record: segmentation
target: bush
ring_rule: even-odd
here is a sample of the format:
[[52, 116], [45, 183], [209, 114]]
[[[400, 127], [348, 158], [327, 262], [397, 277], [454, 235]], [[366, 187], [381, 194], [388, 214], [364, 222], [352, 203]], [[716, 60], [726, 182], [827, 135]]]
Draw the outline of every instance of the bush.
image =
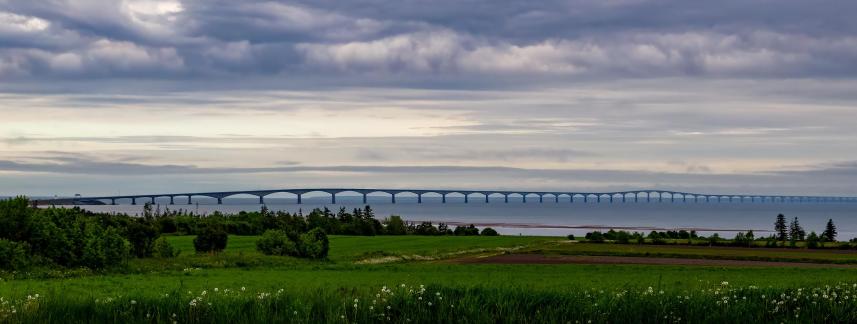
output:
[[81, 260], [82, 265], [92, 269], [101, 269], [116, 266], [124, 262], [130, 254], [130, 250], [128, 242], [121, 236], [115, 228], [110, 227], [106, 230], [102, 230], [99, 226], [92, 224], [87, 229], [87, 233], [82, 253]]
[[180, 253], [180, 251], [175, 250], [165, 237], [161, 237], [154, 241], [152, 251], [153, 249], [153, 256], [160, 258], [172, 258], [177, 257]]
[[25, 268], [29, 263], [29, 258], [25, 247], [27, 243], [16, 242], [3, 239], [0, 239], [0, 269], [11, 270], [15, 270]]
[[223, 251], [227, 247], [228, 236], [227, 232], [220, 226], [212, 225], [210, 224], [201, 231], [193, 241], [196, 252], [201, 253], [215, 253]]
[[819, 244], [821, 239], [813, 230], [807, 238], [806, 244], [807, 248], [811, 249], [815, 249], [819, 248]]
[[571, 241], [575, 241], [576, 239], [575, 235], [571, 234], [570, 233], [567, 237], [567, 239]]
[[400, 216], [392, 215], [389, 219], [385, 220], [385, 230], [386, 234], [391, 235], [403, 235], [407, 234], [405, 224]]
[[458, 235], [471, 236], [479, 235], [479, 230], [472, 224], [470, 224], [470, 225], [466, 227], [462, 226], [456, 226], [456, 227], [453, 232], [454, 235]]
[[593, 243], [600, 243], [604, 242], [604, 238], [603, 234], [599, 231], [593, 231], [595, 232], [590, 232], [585, 235], [586, 240]]
[[489, 227], [485, 227], [481, 232], [481, 235], [484, 236], [499, 236], [499, 233], [495, 230]]
[[158, 229], [150, 222], [144, 219], [138, 219], [127, 225], [127, 238], [131, 245], [131, 250], [134, 255], [139, 258], [149, 257], [153, 255], [153, 243], [159, 237]]
[[291, 240], [285, 232], [280, 230], [267, 230], [256, 243], [257, 250], [266, 255], [291, 256], [299, 256], [300, 254], [295, 242]]
[[327, 257], [329, 249], [329, 241], [325, 232], [319, 228], [315, 228], [300, 236], [300, 249], [302, 256], [315, 259], [322, 259]]

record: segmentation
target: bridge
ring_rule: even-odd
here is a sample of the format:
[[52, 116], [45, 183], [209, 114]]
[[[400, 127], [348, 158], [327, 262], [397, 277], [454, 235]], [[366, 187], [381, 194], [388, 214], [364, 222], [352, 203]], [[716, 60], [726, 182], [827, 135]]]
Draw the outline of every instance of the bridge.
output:
[[302, 204], [304, 195], [311, 193], [329, 194], [331, 204], [336, 204], [337, 195], [349, 193], [361, 195], [365, 205], [369, 194], [382, 194], [389, 195], [392, 203], [396, 203], [397, 195], [408, 194], [417, 196], [417, 203], [423, 203], [423, 195], [431, 195], [440, 196], [442, 203], [446, 203], [449, 195], [462, 195], [465, 203], [469, 203], [472, 197], [479, 199], [484, 198], [484, 203], [489, 203], [492, 197], [498, 198], [502, 197], [504, 202], [508, 203], [510, 197], [521, 199], [523, 203], [537, 199], [540, 204], [546, 200], [558, 203], [562, 202], [603, 203], [651, 202], [688, 203], [857, 203], [857, 197], [833, 196], [765, 195], [735, 194], [712, 194], [694, 193], [663, 190], [639, 190], [608, 192], [568, 192], [546, 191], [506, 191], [484, 190], [424, 190], [402, 189], [317, 188], [312, 189], [287, 189], [209, 192], [158, 194], [76, 197], [34, 200], [33, 205], [81, 205], [129, 203], [135, 205], [140, 201], [154, 203], [156, 198], [169, 198], [169, 204], [176, 204], [178, 198], [190, 205], [194, 197], [206, 197], [216, 199], [218, 204], [222, 204], [225, 198], [238, 195], [258, 196], [259, 204], [265, 204], [265, 197], [273, 194], [284, 193], [295, 195], [298, 204]]

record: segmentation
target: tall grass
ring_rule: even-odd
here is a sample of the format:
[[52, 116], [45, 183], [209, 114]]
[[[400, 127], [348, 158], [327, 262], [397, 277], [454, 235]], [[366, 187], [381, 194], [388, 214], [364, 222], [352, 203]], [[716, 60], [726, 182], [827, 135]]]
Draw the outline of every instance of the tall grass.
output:
[[0, 298], [0, 322], [20, 323], [79, 322], [164, 323], [369, 323], [382, 322], [405, 323], [430, 323], [453, 322], [480, 323], [515, 322], [524, 323], [603, 323], [755, 322], [798, 323], [857, 322], [857, 284], [839, 284], [827, 286], [783, 289], [779, 288], [733, 287], [724, 282], [707, 288], [685, 291], [662, 291], [657, 288], [600, 290], [596, 289], [561, 292], [536, 292], [503, 288], [454, 288], [442, 286], [420, 286], [398, 285], [370, 290], [360, 289], [338, 289], [254, 291], [240, 287], [215, 287], [199, 291], [178, 290], [130, 296], [119, 294], [112, 296], [66, 297], [59, 291], [11, 299]]

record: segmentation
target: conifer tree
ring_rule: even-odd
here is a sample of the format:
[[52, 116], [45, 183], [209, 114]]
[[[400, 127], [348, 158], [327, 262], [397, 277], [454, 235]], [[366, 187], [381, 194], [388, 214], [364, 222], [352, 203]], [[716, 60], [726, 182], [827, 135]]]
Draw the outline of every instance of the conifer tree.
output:
[[787, 239], [788, 235], [786, 222], [785, 217], [783, 214], [779, 214], [775, 222], [775, 232], [778, 234], [777, 239], [780, 241], [784, 241]]
[[837, 232], [836, 227], [833, 222], [830, 218], [827, 223], [825, 231], [822, 234], [822, 238], [824, 241], [835, 242], [836, 236], [837, 236]]

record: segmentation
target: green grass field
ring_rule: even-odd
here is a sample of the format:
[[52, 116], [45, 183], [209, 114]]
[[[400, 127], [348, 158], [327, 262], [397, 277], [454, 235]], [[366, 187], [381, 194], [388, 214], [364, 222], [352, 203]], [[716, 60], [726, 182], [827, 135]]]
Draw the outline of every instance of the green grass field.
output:
[[[840, 285], [838, 296], [857, 295], [857, 273], [854, 269], [769, 267], [765, 268], [633, 265], [536, 265], [460, 264], [446, 261], [451, 258], [509, 251], [554, 254], [623, 255], [665, 255], [673, 257], [711, 257], [809, 259], [818, 262], [852, 260], [856, 254], [837, 251], [781, 250], [567, 243], [563, 238], [533, 237], [424, 237], [418, 236], [332, 237], [329, 261], [311, 261], [261, 255], [255, 251], [255, 237], [230, 236], [228, 249], [218, 256], [194, 255], [191, 237], [169, 237], [170, 241], [183, 252], [178, 258], [166, 260], [134, 260], [120, 273], [51, 279], [11, 279], [0, 281], [0, 298], [19, 307], [13, 316], [8, 305], [0, 307], [0, 322], [40, 322], [72, 317], [75, 321], [180, 322], [292, 321], [297, 322], [383, 322], [394, 313], [390, 321], [442, 322], [458, 320], [489, 323], [500, 319], [551, 322], [558, 320], [587, 320], [619, 322], [662, 322], [665, 315], [669, 321], [720, 319], [724, 321], [742, 320], [799, 322], [803, 321], [857, 320], [855, 296], [845, 304], [812, 304], [810, 299], [797, 299], [782, 307], [783, 313], [771, 312], [762, 295], [797, 294], [796, 289], [829, 289]], [[387, 306], [401, 308], [382, 315], [368, 304], [383, 286], [409, 290], [425, 284], [428, 294], [448, 295], [447, 302], [433, 299], [438, 308], [433, 309], [415, 294], [406, 292], [386, 298]], [[760, 305], [735, 304], [732, 310], [723, 310], [717, 290], [732, 291], [730, 295], [746, 297]], [[805, 311], [804, 317], [793, 318], [796, 306]], [[389, 263], [362, 264], [366, 260], [379, 259]], [[353, 307], [354, 298], [364, 301]]]

